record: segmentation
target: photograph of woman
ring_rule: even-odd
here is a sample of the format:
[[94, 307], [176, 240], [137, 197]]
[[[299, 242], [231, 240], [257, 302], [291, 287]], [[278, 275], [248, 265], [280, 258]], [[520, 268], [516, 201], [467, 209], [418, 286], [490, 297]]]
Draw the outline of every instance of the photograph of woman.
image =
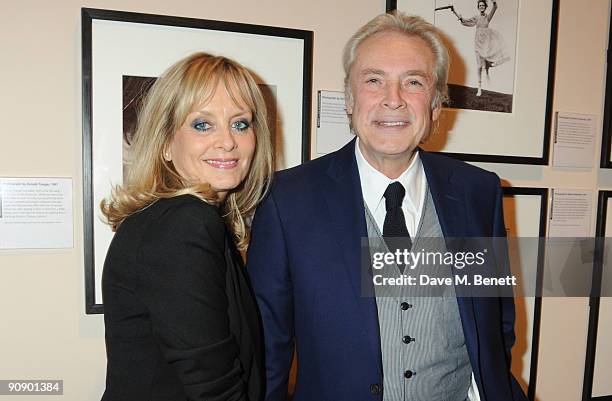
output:
[[123, 185], [115, 187], [111, 195], [101, 203], [102, 214], [115, 233], [106, 257], [102, 279], [107, 359], [106, 387], [102, 401], [260, 400], [263, 394], [263, 350], [258, 312], [239, 252], [247, 247], [249, 236], [248, 223], [258, 203], [266, 193], [272, 172], [272, 153], [264, 99], [250, 72], [234, 60], [197, 52], [175, 63], [156, 80], [145, 99], [131, 145], [129, 174]]
[[476, 60], [476, 64], [478, 72], [478, 90], [476, 96], [481, 96], [482, 92], [482, 72], [484, 68], [486, 74], [487, 80], [490, 80], [489, 69], [509, 61], [510, 57], [506, 55], [505, 45], [502, 35], [497, 30], [488, 27], [498, 7], [497, 2], [493, 0], [491, 10], [487, 13], [488, 4], [486, 0], [478, 0], [477, 4], [478, 14], [470, 18], [466, 19], [456, 14], [462, 25], [470, 27], [476, 27], [474, 42]]
[[[511, 113], [513, 109], [513, 98], [515, 82], [515, 61], [518, 19], [518, 0], [435, 0], [432, 16], [435, 25], [443, 32], [451, 60], [452, 67], [449, 72], [449, 86], [450, 108]], [[475, 8], [475, 15], [467, 12]]]

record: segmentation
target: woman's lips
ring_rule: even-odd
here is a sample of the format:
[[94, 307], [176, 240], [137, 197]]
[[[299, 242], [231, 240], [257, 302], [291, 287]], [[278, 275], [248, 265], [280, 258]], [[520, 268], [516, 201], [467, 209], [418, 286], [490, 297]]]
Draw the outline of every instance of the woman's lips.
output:
[[205, 162], [211, 166], [215, 168], [222, 169], [230, 169], [235, 168], [238, 164], [238, 159], [206, 159]]

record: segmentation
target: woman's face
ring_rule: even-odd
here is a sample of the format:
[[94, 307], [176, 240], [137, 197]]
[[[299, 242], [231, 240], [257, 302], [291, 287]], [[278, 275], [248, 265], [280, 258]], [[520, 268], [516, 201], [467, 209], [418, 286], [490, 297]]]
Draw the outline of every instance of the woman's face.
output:
[[479, 1], [478, 4], [478, 9], [480, 12], [484, 12], [486, 10], [487, 6], [485, 2]]
[[215, 90], [214, 95], [208, 103], [195, 106], [190, 112], [181, 126], [176, 132], [169, 145], [164, 156], [172, 161], [178, 173], [192, 183], [209, 183], [220, 199], [224, 199], [228, 192], [237, 187], [245, 178], [249, 170], [256, 146], [256, 140], [252, 122], [253, 117], [251, 112], [244, 102], [235, 104], [221, 81]]

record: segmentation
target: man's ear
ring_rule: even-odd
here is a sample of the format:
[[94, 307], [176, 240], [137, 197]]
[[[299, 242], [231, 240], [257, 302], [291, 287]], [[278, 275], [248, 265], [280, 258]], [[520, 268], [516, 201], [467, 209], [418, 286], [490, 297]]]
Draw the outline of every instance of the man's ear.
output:
[[353, 113], [353, 108], [351, 96], [346, 93], [346, 90], [345, 93], [344, 98], [345, 102], [345, 106], [347, 114], [350, 115]]
[[431, 118], [432, 122], [437, 121], [440, 116], [441, 110], [441, 106], [437, 106], [432, 110], [432, 114]]
[[348, 115], [352, 115], [353, 111], [353, 105], [352, 103], [354, 102], [352, 94], [352, 89], [351, 91], [350, 87], [345, 86], [344, 91], [344, 99], [346, 112]]

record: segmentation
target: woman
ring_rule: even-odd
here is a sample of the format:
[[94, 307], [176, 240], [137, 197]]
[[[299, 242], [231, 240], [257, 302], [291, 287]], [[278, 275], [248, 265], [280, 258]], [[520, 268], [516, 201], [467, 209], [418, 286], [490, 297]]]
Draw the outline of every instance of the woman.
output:
[[237, 250], [245, 248], [248, 240], [247, 221], [268, 188], [272, 167], [271, 146], [264, 101], [256, 83], [246, 69], [232, 60], [198, 52], [174, 64], [155, 83], [147, 96], [133, 143], [133, 158], [126, 184], [114, 190], [110, 199], [102, 202], [101, 207], [107, 221], [116, 232], [106, 258], [102, 281], [105, 315], [107, 359], [107, 378], [103, 401], [178, 400], [259, 400], [262, 394], [263, 360], [258, 313]]
[[497, 2], [494, 0], [492, 9], [487, 15], [486, 11], [488, 4], [486, 0], [479, 0], [477, 3], [479, 14], [469, 19], [463, 19], [460, 15], [456, 14], [462, 24], [469, 27], [476, 26], [475, 41], [475, 51], [478, 74], [478, 90], [476, 96], [481, 96], [482, 92], [481, 88], [482, 74], [482, 70], [484, 69], [489, 80], [489, 68], [499, 65], [509, 60], [505, 53], [505, 46], [502, 35], [496, 30], [489, 28], [489, 24], [497, 9]]

